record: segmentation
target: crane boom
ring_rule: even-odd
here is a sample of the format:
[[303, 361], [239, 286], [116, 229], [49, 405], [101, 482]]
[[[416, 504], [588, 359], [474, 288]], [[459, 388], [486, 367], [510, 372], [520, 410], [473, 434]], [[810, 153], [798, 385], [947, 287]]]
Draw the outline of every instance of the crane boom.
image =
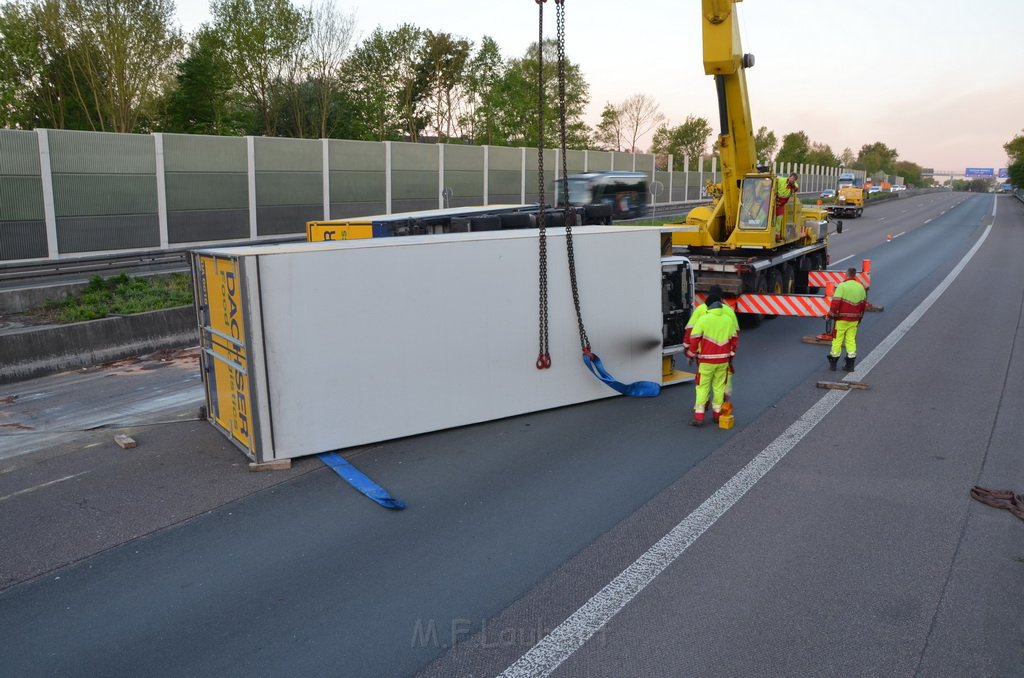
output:
[[796, 290], [809, 290], [808, 273], [827, 265], [828, 216], [823, 208], [802, 204], [798, 196], [766, 167], [759, 166], [745, 72], [754, 65], [754, 57], [742, 51], [737, 4], [743, 0], [702, 0], [701, 7], [704, 70], [715, 82], [720, 118], [719, 152], [721, 160], [721, 182], [708, 184], [712, 202], [692, 208], [673, 236], [673, 245], [688, 256], [694, 266], [697, 289], [702, 290], [716, 285], [733, 295], [791, 294]]
[[[756, 151], [744, 70], [753, 66], [754, 60], [752, 55], [742, 53], [739, 25], [735, 4], [743, 0], [703, 0], [703, 37], [705, 73], [714, 77], [717, 92], [721, 130], [719, 138], [719, 148], [722, 166], [722, 187], [726, 205], [737, 205], [739, 201], [739, 179], [756, 171]], [[725, 210], [725, 231], [731, 231], [735, 226], [736, 214], [734, 210]]]

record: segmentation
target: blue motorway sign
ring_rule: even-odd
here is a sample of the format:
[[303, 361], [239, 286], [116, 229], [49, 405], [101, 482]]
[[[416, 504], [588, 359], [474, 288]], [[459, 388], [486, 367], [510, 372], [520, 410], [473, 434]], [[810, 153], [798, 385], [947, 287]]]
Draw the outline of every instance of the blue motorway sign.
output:
[[970, 177], [991, 177], [995, 176], [995, 172], [994, 168], [966, 168], [965, 176]]
[[1008, 178], [1008, 168], [999, 168], [998, 171], [998, 178]]

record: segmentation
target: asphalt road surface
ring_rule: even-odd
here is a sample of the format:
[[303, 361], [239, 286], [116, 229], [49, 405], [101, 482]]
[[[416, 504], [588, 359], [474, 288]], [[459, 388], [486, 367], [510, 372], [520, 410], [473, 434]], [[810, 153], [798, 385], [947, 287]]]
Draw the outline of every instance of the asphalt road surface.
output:
[[[831, 242], [834, 265], [872, 260], [871, 302], [886, 309], [861, 323], [859, 370], [849, 377], [871, 385], [868, 391], [825, 391], [814, 384], [846, 375], [826, 372], [825, 348], [799, 342], [824, 328], [820, 320], [778, 318], [743, 333], [736, 363], [736, 429], [690, 428], [693, 386], [674, 386], [655, 399], [615, 398], [344, 451], [348, 459], [408, 504], [405, 512], [386, 511], [355, 492], [316, 459], [298, 460], [288, 472], [249, 473], [243, 455], [195, 413], [203, 399], [193, 356], [187, 353], [14, 384], [0, 398], [0, 667], [14, 676], [368, 676], [885, 675], [1022, 675], [1024, 520], [969, 499], [971, 485], [1024, 491], [1024, 462], [1019, 452], [1024, 401], [1024, 362], [1016, 349], [1024, 305], [1024, 206], [1012, 198], [940, 192], [873, 204]], [[112, 443], [114, 433], [131, 433], [139, 446], [123, 450]]]

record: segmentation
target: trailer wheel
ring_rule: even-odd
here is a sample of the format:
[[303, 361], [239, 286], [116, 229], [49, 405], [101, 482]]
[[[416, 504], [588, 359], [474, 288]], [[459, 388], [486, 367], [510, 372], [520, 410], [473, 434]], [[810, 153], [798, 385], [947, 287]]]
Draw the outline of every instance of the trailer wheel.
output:
[[781, 275], [782, 277], [782, 293], [787, 295], [794, 294], [795, 290], [795, 273], [793, 267], [787, 264], [788, 265], [783, 266]]

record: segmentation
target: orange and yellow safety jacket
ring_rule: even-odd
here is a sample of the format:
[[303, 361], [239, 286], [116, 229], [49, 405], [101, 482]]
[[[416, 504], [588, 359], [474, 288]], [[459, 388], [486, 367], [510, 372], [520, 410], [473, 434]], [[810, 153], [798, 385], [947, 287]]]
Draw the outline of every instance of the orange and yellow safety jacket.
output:
[[738, 326], [734, 315], [730, 315], [722, 307], [714, 307], [706, 311], [703, 316], [698, 319], [691, 330], [687, 347], [690, 354], [697, 356], [702, 363], [715, 364], [728, 363], [731, 357], [735, 355], [738, 344]]
[[853, 279], [848, 279], [836, 286], [830, 306], [829, 316], [837, 320], [850, 321], [861, 321], [867, 305], [866, 298], [866, 291], [861, 283]]
[[[705, 315], [708, 310], [706, 302], [697, 306], [692, 313], [684, 329], [683, 346], [689, 345], [689, 340], [694, 326], [699, 319]], [[722, 300], [721, 307], [724, 313], [730, 316], [735, 324], [738, 332], [738, 322], [734, 308]]]

